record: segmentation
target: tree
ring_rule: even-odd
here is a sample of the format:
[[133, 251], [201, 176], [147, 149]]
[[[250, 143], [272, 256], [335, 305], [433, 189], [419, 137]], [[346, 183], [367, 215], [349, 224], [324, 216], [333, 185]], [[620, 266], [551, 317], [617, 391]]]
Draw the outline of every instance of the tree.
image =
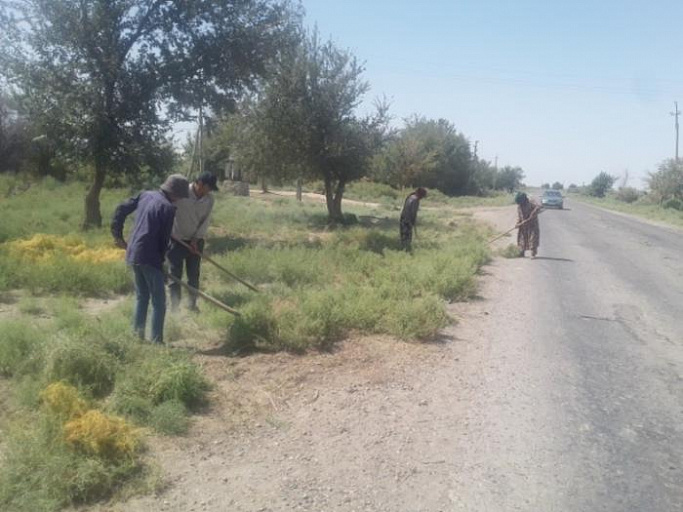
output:
[[660, 203], [673, 199], [683, 200], [683, 164], [672, 159], [668, 159], [661, 163], [657, 171], [653, 173], [649, 173], [648, 184], [653, 197]]
[[552, 189], [555, 190], [563, 190], [564, 188], [563, 184], [559, 182], [554, 182], [552, 185]]
[[0, 94], [0, 172], [18, 172], [22, 167], [28, 156], [30, 143], [29, 129], [25, 120], [20, 117], [17, 111], [5, 95]]
[[391, 137], [380, 154], [375, 160], [372, 173], [376, 179], [400, 188], [421, 186], [438, 189], [447, 195], [467, 194], [476, 167], [473, 161], [469, 143], [465, 136], [457, 132], [453, 124], [444, 119], [432, 120], [416, 115], [405, 120], [405, 126]]
[[477, 195], [483, 195], [492, 190], [495, 190], [498, 171], [489, 161], [477, 158], [473, 163], [474, 169], [468, 187], [468, 194]]
[[603, 171], [596, 176], [589, 187], [589, 194], [595, 197], [604, 197], [607, 191], [611, 189], [613, 185], [616, 180], [616, 177], [612, 176], [607, 173]]
[[504, 168], [499, 170], [496, 177], [495, 188], [498, 190], [505, 190], [510, 193], [519, 188], [520, 187], [525, 176], [523, 170], [519, 167], [504, 166]]
[[323, 180], [329, 219], [333, 223], [343, 221], [341, 204], [346, 184], [367, 174], [372, 156], [382, 143], [387, 120], [387, 105], [379, 102], [376, 115], [359, 118], [354, 112], [369, 84], [361, 79], [363, 68], [350, 52], [338, 49], [332, 42], [321, 43], [317, 33], [303, 36], [296, 50], [284, 54], [273, 77], [266, 82], [262, 92], [245, 105], [236, 119], [239, 125], [238, 138], [243, 145], [237, 147], [239, 161], [258, 175], [271, 175], [278, 179], [294, 179], [303, 177]]
[[232, 108], [241, 91], [254, 85], [266, 72], [269, 59], [291, 40], [293, 15], [286, 0], [204, 0], [195, 2], [162, 0], [24, 0], [4, 3], [0, 10], [0, 67], [10, 80], [30, 101], [29, 115], [50, 130], [50, 137], [66, 140], [94, 167], [93, 182], [85, 198], [84, 228], [101, 225], [100, 192], [108, 175], [120, 172], [134, 173], [145, 166], [159, 168], [167, 152], [166, 132], [171, 122], [189, 116], [195, 109], [207, 106], [218, 112]]
[[541, 188], [545, 190], [546, 189], [550, 189], [550, 184], [548, 183], [543, 183], [541, 186]]

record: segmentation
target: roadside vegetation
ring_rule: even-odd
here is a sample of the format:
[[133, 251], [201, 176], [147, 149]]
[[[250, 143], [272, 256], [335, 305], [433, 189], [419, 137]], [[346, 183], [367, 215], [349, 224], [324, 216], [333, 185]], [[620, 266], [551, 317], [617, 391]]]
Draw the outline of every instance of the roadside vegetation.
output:
[[[192, 358], [193, 351], [218, 344], [226, 355], [243, 355], [253, 351], [292, 351], [327, 350], [351, 333], [392, 335], [399, 340], [431, 339], [450, 322], [446, 302], [466, 300], [476, 292], [476, 273], [489, 257], [485, 234], [465, 211], [452, 206], [510, 202], [510, 196], [456, 202], [424, 199], [413, 254], [399, 250], [397, 220], [401, 205], [364, 191], [369, 205], [348, 205], [345, 225], [330, 228], [324, 203], [314, 200], [302, 201], [272, 193], [248, 198], [219, 195], [206, 253], [261, 290], [256, 294], [205, 263], [203, 282], [206, 291], [243, 313], [238, 319], [204, 302], [200, 322], [188, 317], [168, 318], [167, 338], [171, 348], [162, 349], [140, 342], [130, 333], [131, 293], [122, 302], [117, 296], [132, 290], [122, 251], [113, 252], [107, 228], [81, 233], [65, 220], [77, 216], [81, 206], [75, 199], [82, 187], [48, 181], [16, 189], [1, 202], [3, 213], [30, 220], [22, 226], [3, 227], [0, 266], [0, 300], [14, 313], [0, 318], [0, 381], [9, 396], [2, 414], [0, 508], [11, 510], [52, 510], [152, 489], [158, 482], [157, 471], [145, 459], [145, 439], [150, 435], [184, 435], [191, 424], [191, 414], [205, 405], [210, 384]], [[115, 202], [130, 194], [126, 189], [107, 190], [104, 214], [110, 216]], [[110, 300], [114, 307], [92, 311], [87, 306], [91, 300]], [[45, 202], [45, 209], [33, 206], [49, 196], [60, 200]]]
[[[275, 0], [215, 1], [198, 3], [103, 0], [0, 3], [0, 252], [0, 382], [1, 390], [0, 510], [53, 510], [123, 495], [154, 483], [154, 471], [145, 460], [145, 438], [150, 435], [183, 435], [191, 426], [191, 415], [206, 403], [210, 386], [191, 354], [207, 347], [225, 357], [253, 352], [329, 350], [348, 335], [385, 335], [401, 340], [431, 340], [451, 321], [445, 304], [470, 298], [476, 291], [475, 275], [488, 259], [487, 234], [475, 225], [466, 207], [511, 205], [511, 193], [523, 185], [524, 171], [514, 165], [500, 168], [477, 156], [476, 145], [450, 121], [413, 115], [398, 129], [389, 128], [389, 106], [380, 99], [371, 115], [358, 114], [368, 86], [357, 57], [303, 28], [300, 4]], [[107, 224], [117, 203], [142, 189], [156, 188], [171, 171], [196, 176], [198, 167], [229, 180], [273, 190], [251, 198], [219, 195], [206, 251], [221, 264], [259, 288], [254, 293], [205, 263], [201, 287], [242, 314], [237, 318], [204, 303], [200, 318], [168, 316], [165, 348], [151, 347], [130, 336], [132, 281], [120, 251], [113, 248]], [[399, 250], [398, 217], [406, 195], [415, 187], [428, 187], [429, 195], [421, 207], [412, 254]], [[196, 119], [199, 131], [181, 149], [171, 136], [174, 123]], [[297, 185], [322, 195], [299, 202], [279, 188]]]
[[610, 176], [606, 173], [600, 173], [588, 187], [576, 187], [571, 191], [577, 193], [576, 197], [583, 201], [616, 211], [635, 215], [652, 220], [678, 226], [683, 226], [683, 165], [672, 160], [665, 160], [659, 167], [657, 171], [650, 173], [647, 182], [648, 190], [640, 190], [627, 186], [628, 175], [621, 179], [620, 186], [614, 190], [613, 185], [619, 181], [616, 177]]

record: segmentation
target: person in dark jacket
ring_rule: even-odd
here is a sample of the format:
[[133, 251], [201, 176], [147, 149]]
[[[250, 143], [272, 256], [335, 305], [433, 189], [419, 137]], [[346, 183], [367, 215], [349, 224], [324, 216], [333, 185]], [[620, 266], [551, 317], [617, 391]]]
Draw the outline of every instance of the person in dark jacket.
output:
[[[136, 292], [136, 303], [133, 326], [136, 333], [144, 340], [147, 313], [150, 299], [152, 304], [151, 342], [163, 344], [163, 330], [166, 307], [165, 282], [163, 263], [168, 250], [175, 216], [175, 202], [188, 197], [189, 183], [185, 177], [177, 173], [168, 177], [158, 191], [146, 191], [122, 203], [116, 208], [111, 225], [111, 232], [117, 246], [126, 249], [126, 262], [133, 268]], [[123, 231], [125, 220], [132, 212], [136, 212], [134, 225], [127, 243], [123, 237]]]
[[402, 250], [411, 251], [412, 235], [416, 225], [418, 209], [419, 209], [419, 201], [427, 195], [427, 192], [423, 187], [418, 188], [407, 197], [404, 203], [400, 218], [400, 236]]

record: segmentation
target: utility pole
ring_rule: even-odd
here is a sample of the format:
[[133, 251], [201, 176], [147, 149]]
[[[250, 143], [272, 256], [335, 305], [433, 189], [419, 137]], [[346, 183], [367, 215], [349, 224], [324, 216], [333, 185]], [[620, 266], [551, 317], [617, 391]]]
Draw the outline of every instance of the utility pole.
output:
[[681, 113], [678, 108], [677, 101], [675, 103], [675, 112], [672, 112], [669, 114], [675, 117], [676, 143], [675, 150], [675, 160], [677, 164], [679, 160], [679, 122], [678, 118]]

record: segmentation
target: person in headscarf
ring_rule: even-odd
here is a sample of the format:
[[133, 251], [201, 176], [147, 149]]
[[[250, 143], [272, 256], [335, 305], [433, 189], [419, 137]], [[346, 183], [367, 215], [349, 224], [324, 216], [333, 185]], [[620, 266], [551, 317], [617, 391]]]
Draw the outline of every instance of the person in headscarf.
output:
[[538, 219], [538, 215], [542, 207], [529, 200], [525, 193], [520, 192], [515, 196], [515, 201], [518, 206], [518, 220], [517, 224], [518, 230], [518, 239], [517, 241], [520, 252], [520, 256], [524, 257], [526, 251], [531, 251], [532, 258], [536, 257], [538, 248], [540, 244], [540, 229]]
[[427, 191], [423, 187], [418, 188], [407, 197], [404, 203], [400, 218], [400, 236], [402, 250], [411, 251], [412, 236], [414, 228], [415, 229], [420, 200], [427, 196]]

